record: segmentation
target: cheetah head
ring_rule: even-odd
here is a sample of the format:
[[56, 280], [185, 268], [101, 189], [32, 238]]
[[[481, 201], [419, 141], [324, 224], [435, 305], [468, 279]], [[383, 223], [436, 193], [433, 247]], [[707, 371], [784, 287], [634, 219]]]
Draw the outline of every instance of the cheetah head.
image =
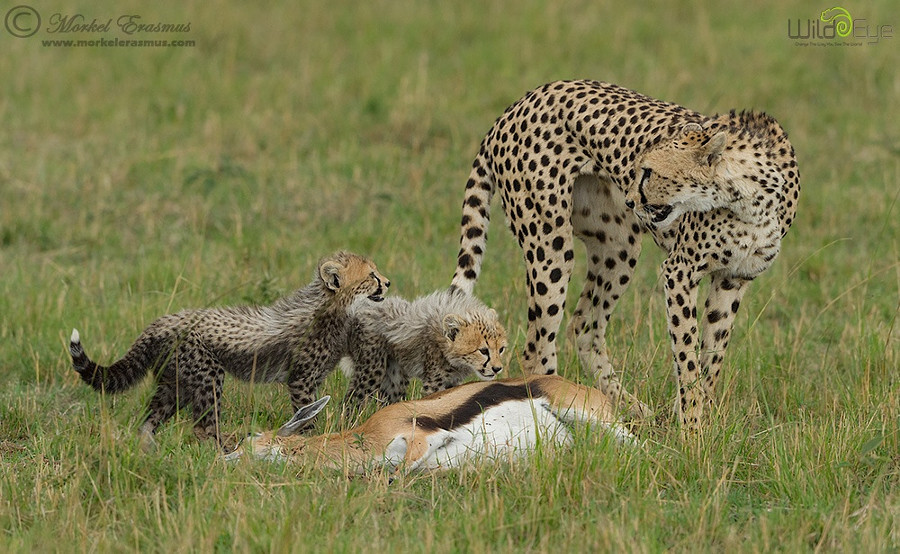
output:
[[442, 321], [445, 342], [444, 353], [451, 366], [459, 370], [471, 372], [482, 380], [491, 380], [503, 370], [502, 357], [506, 349], [507, 343], [506, 331], [500, 323], [496, 311], [491, 308], [483, 311], [471, 312], [463, 315], [447, 314]]
[[712, 134], [696, 123], [688, 123], [671, 139], [665, 140], [640, 156], [635, 162], [636, 182], [626, 194], [626, 206], [633, 210], [640, 220], [653, 229], [665, 229], [684, 213], [692, 211], [706, 211], [728, 205], [730, 199], [723, 188], [717, 182], [717, 172], [728, 140], [725, 130]]
[[364, 257], [349, 252], [341, 251], [321, 261], [318, 270], [319, 276], [327, 288], [335, 293], [342, 292], [351, 296], [364, 296], [375, 302], [382, 301], [391, 282], [380, 273], [374, 263]]

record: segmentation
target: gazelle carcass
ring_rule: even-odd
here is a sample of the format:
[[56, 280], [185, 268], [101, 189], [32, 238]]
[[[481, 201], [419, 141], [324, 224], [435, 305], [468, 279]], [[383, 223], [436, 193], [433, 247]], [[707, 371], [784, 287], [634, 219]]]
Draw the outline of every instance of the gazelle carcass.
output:
[[566, 445], [572, 441], [569, 425], [577, 422], [598, 425], [610, 430], [619, 442], [633, 443], [634, 436], [618, 422], [608, 397], [597, 389], [577, 384], [555, 375], [549, 375], [465, 384], [416, 400], [389, 405], [378, 411], [358, 427], [338, 433], [307, 437], [295, 434], [323, 409], [330, 397], [325, 397], [298, 410], [290, 421], [277, 430], [253, 435], [244, 440], [226, 459], [234, 460], [245, 454], [267, 460], [285, 460], [359, 473], [378, 467], [408, 471], [451, 468], [475, 461], [518, 458], [534, 450], [538, 443]]

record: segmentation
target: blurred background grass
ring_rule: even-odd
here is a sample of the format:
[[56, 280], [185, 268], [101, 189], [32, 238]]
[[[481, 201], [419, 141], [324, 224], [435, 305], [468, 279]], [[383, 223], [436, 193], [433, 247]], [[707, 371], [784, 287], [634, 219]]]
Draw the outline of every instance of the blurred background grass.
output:
[[[0, 519], [11, 548], [47, 545], [58, 536], [105, 550], [121, 540], [134, 547], [305, 548], [286, 539], [308, 523], [303, 499], [313, 496], [327, 517], [306, 530], [317, 545], [345, 549], [392, 545], [390, 538], [371, 539], [372, 529], [388, 529], [398, 544], [425, 550], [415, 539], [424, 526], [435, 550], [656, 549], [900, 547], [898, 311], [900, 304], [900, 130], [899, 38], [858, 46], [801, 46], [787, 37], [787, 21], [813, 19], [830, 6], [813, 2], [675, 2], [646, 5], [605, 2], [410, 2], [186, 3], [159, 7], [137, 2], [93, 2], [88, 8], [53, 0], [32, 4], [42, 15], [83, 13], [88, 21], [138, 13], [147, 22], [191, 23], [190, 33], [160, 38], [193, 40], [186, 48], [53, 48], [41, 40], [98, 37], [40, 33], [21, 40], [0, 29], [0, 308], [0, 469]], [[708, 113], [748, 107], [768, 111], [788, 130], [799, 157], [803, 188], [798, 216], [776, 265], [754, 283], [740, 315], [726, 362], [719, 421], [697, 451], [684, 451], [677, 434], [662, 434], [663, 449], [644, 456], [609, 453], [590, 442], [565, 458], [497, 472], [465, 472], [395, 487], [313, 474], [297, 485], [291, 470], [243, 469], [234, 480], [207, 469], [218, 464], [211, 446], [191, 444], [185, 418], [162, 433], [163, 457], [127, 453], [150, 387], [106, 401], [76, 382], [65, 347], [70, 329], [77, 325], [92, 356], [107, 361], [121, 355], [144, 326], [163, 313], [187, 307], [268, 301], [307, 282], [319, 257], [341, 247], [370, 254], [394, 283], [393, 293], [411, 297], [448, 285], [454, 265], [463, 185], [480, 140], [506, 106], [543, 82], [564, 78], [603, 79]], [[663, 255], [648, 241], [634, 283], [612, 320], [608, 342], [630, 388], [665, 415], [674, 396], [657, 269]], [[516, 375], [525, 326], [523, 263], [497, 207], [477, 294], [499, 310], [516, 345], [508, 366]], [[283, 389], [228, 384], [225, 401], [229, 424], [241, 429], [278, 424], [290, 411]], [[900, 24], [894, 4], [879, 1], [843, 6], [872, 25]], [[563, 344], [565, 376], [584, 380], [573, 353]], [[211, 525], [207, 517], [220, 509], [247, 515]], [[338, 426], [339, 413], [331, 412], [321, 428]], [[580, 288], [579, 268], [572, 289], [572, 301]]]

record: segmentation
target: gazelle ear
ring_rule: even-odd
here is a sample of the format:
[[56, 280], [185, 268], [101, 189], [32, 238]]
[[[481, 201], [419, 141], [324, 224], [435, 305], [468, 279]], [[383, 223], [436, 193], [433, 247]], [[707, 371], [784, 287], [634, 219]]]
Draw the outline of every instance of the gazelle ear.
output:
[[324, 397], [312, 403], [298, 409], [291, 419], [280, 428], [278, 430], [276, 435], [280, 437], [286, 437], [294, 434], [308, 422], [314, 418], [327, 404], [330, 400], [330, 396], [324, 396]]
[[447, 314], [444, 318], [442, 323], [444, 335], [451, 341], [455, 341], [460, 329], [464, 322], [460, 316], [456, 314]]
[[703, 151], [703, 155], [706, 163], [711, 166], [721, 158], [727, 141], [727, 136], [725, 131], [720, 131], [708, 140]]
[[325, 284], [330, 290], [335, 291], [340, 288], [341, 284], [340, 273], [343, 268], [337, 261], [327, 261], [322, 263], [319, 269], [320, 276]]

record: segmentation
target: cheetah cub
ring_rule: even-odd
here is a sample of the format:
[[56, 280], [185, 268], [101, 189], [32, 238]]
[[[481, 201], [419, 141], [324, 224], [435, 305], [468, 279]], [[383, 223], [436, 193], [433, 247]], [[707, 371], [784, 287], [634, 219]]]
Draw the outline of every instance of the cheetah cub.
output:
[[507, 335], [495, 311], [470, 295], [444, 290], [411, 301], [393, 297], [378, 305], [356, 302], [350, 311], [354, 321], [348, 336], [348, 356], [344, 358], [342, 366], [346, 372], [352, 374], [349, 397], [357, 403], [372, 395], [384, 402], [393, 403], [404, 399], [411, 378], [421, 379], [425, 395], [455, 386], [471, 374], [484, 381], [492, 379], [503, 370], [501, 358], [507, 346]]
[[222, 387], [225, 371], [244, 381], [287, 383], [295, 411], [315, 400], [317, 388], [340, 359], [348, 328], [348, 308], [357, 298], [380, 303], [390, 283], [369, 259], [349, 252], [339, 252], [320, 261], [312, 282], [269, 306], [245, 306], [188, 310], [156, 319], [138, 338], [123, 358], [106, 367], [93, 362], [82, 348], [78, 331], [73, 329], [70, 347], [74, 367], [84, 381], [96, 390], [117, 393], [134, 387], [151, 369], [156, 376], [157, 387], [148, 407], [149, 413], [139, 432], [145, 445], [151, 445], [156, 429], [173, 416], [179, 406], [192, 405], [196, 437], [203, 439], [214, 436], [220, 443], [219, 424]]

